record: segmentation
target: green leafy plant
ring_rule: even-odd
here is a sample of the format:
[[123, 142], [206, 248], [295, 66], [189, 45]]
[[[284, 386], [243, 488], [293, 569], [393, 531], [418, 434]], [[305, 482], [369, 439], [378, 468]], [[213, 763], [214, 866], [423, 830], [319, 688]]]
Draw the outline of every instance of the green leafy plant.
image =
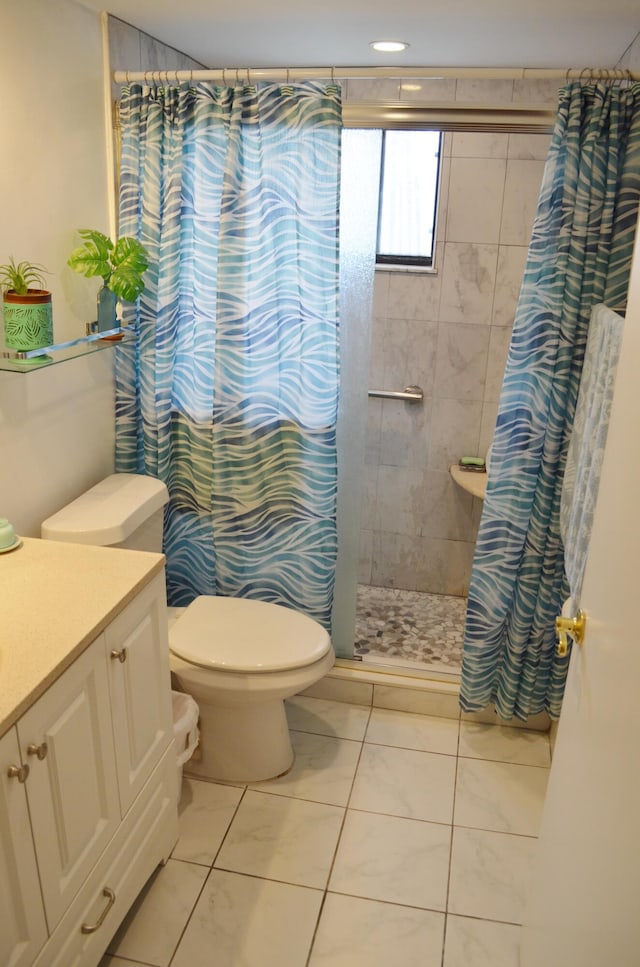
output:
[[95, 230], [79, 230], [79, 234], [86, 242], [72, 252], [67, 263], [73, 270], [87, 277], [101, 277], [105, 285], [119, 298], [133, 303], [145, 288], [143, 275], [149, 264], [148, 256], [145, 248], [137, 239], [127, 236], [120, 237], [115, 244], [104, 234]]
[[24, 261], [20, 262], [16, 265], [12, 256], [8, 263], [0, 266], [0, 287], [4, 291], [12, 290], [18, 295], [25, 295], [30, 288], [44, 290], [46, 284], [44, 278], [47, 271], [41, 264]]

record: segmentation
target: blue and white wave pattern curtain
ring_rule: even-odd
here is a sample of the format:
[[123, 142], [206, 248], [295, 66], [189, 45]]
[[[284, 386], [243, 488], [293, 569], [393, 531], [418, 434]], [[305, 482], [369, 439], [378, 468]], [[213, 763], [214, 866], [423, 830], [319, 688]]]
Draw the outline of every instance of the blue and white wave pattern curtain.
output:
[[562, 89], [516, 314], [492, 448], [492, 457], [472, 573], [464, 644], [460, 704], [464, 711], [477, 711], [493, 702], [500, 717], [524, 719], [545, 709], [552, 718], [559, 715], [569, 659], [556, 656], [554, 620], [568, 594], [559, 521], [562, 486], [592, 307], [600, 302], [616, 308], [625, 305], [640, 196], [640, 83], [626, 87], [600, 82], [586, 85], [574, 82]]
[[298, 608], [329, 627], [336, 551], [336, 428], [338, 379], [338, 201], [341, 116], [339, 87], [312, 83], [282, 87], [272, 84], [219, 87], [208, 84], [161, 88], [133, 86], [124, 89], [120, 107], [122, 138], [120, 233], [138, 236], [151, 252], [145, 292], [126, 320], [136, 327], [137, 341], [118, 350], [116, 381], [116, 470], [143, 473], [165, 480], [171, 497], [164, 524], [169, 604], [187, 604], [198, 594], [243, 595]]

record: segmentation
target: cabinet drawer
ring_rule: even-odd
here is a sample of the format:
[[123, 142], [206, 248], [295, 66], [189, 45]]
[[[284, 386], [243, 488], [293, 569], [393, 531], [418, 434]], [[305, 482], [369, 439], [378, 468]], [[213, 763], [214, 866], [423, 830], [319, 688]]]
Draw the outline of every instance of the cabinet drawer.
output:
[[[159, 863], [168, 857], [178, 837], [177, 800], [177, 774], [174, 750], [171, 746], [124, 820], [117, 834], [36, 961], [34, 967], [95, 967], [99, 962], [110, 940], [144, 884]], [[101, 924], [90, 933], [83, 933], [82, 925], [94, 927], [103, 918]]]

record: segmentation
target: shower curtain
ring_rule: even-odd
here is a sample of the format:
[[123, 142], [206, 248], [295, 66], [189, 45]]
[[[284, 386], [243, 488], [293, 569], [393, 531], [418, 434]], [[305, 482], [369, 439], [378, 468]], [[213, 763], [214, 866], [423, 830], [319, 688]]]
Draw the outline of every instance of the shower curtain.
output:
[[569, 659], [556, 656], [554, 620], [568, 594], [559, 521], [563, 475], [578, 392], [591, 310], [599, 302], [617, 309], [625, 304], [640, 195], [640, 84], [623, 87], [605, 82], [583, 85], [577, 81], [562, 89], [517, 309], [496, 424], [488, 482], [474, 560], [467, 609], [460, 701], [463, 711], [478, 710], [493, 702], [502, 719], [521, 718], [546, 710], [553, 719], [559, 716]]
[[124, 320], [134, 325], [136, 339], [118, 350], [116, 368], [116, 470], [154, 475], [166, 482], [171, 497], [165, 516], [168, 603], [182, 606], [201, 594], [246, 596], [298, 608], [329, 628], [336, 552], [336, 426], [338, 375], [338, 246], [337, 227], [341, 115], [339, 86], [310, 83], [282, 86], [271, 84], [218, 87], [211, 84], [158, 88], [133, 85], [123, 91], [120, 108], [122, 149], [121, 154], [120, 234], [136, 235], [149, 250], [151, 263], [142, 297]]

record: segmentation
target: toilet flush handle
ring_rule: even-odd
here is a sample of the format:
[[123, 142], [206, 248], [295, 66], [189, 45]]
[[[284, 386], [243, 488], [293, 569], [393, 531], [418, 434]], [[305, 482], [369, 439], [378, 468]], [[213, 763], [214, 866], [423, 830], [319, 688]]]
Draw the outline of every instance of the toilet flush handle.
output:
[[121, 663], [125, 663], [127, 656], [126, 647], [119, 650], [115, 649], [111, 650], [110, 656], [112, 660], [117, 660]]

